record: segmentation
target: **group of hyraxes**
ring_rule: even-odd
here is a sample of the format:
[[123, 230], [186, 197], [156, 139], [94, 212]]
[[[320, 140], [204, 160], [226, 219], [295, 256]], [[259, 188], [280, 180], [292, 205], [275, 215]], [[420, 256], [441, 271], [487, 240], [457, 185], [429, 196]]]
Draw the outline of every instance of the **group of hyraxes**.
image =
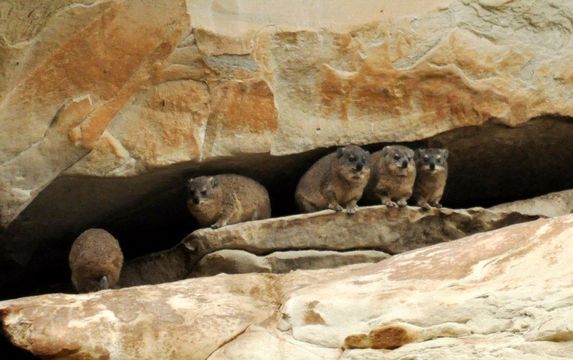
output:
[[[440, 201], [446, 184], [448, 151], [444, 149], [419, 149], [415, 151], [402, 145], [390, 145], [372, 154], [354, 144], [340, 148], [323, 157], [311, 166], [299, 181], [294, 195], [300, 211], [308, 213], [328, 209], [354, 214], [358, 208], [357, 203], [362, 199], [369, 204], [380, 203], [389, 207], [406, 206], [409, 199], [413, 196], [415, 203], [425, 209], [433, 207], [441, 207]], [[200, 226], [214, 228], [246, 221], [263, 219], [271, 217], [271, 207], [268, 192], [261, 184], [245, 176], [230, 174], [204, 176], [188, 179], [187, 186], [189, 197], [187, 204], [190, 212], [197, 220]]]
[[[356, 212], [358, 202], [362, 197], [368, 203], [381, 203], [389, 207], [405, 206], [412, 195], [417, 205], [424, 208], [439, 207], [446, 181], [448, 151], [444, 149], [419, 149], [415, 151], [400, 145], [387, 146], [371, 155], [358, 146], [349, 145], [325, 156], [312, 165], [299, 181], [295, 194], [295, 198], [300, 210], [307, 213], [327, 209], [346, 212], [352, 214]], [[187, 186], [189, 196], [187, 204], [191, 213], [202, 227], [218, 228], [227, 225], [253, 220], [265, 219], [271, 217], [271, 205], [267, 190], [259, 183], [247, 177], [231, 174], [223, 174], [209, 177], [205, 176], [188, 179]], [[89, 292], [113, 288], [117, 286], [123, 263], [123, 255], [118, 241], [104, 229], [89, 229], [81, 234], [73, 243], [69, 256], [72, 283], [79, 293]]]

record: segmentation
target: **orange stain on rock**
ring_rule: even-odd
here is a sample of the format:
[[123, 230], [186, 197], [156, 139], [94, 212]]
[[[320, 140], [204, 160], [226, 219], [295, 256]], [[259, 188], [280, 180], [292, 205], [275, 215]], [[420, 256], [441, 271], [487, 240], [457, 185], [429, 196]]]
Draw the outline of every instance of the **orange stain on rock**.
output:
[[211, 89], [211, 107], [213, 111], [210, 122], [216, 122], [216, 126], [221, 126], [223, 131], [255, 133], [273, 132], [277, 130], [278, 126], [278, 117], [274, 102], [274, 96], [271, 90], [265, 81], [261, 80], [249, 80], [245, 81], [230, 81], [224, 82]]

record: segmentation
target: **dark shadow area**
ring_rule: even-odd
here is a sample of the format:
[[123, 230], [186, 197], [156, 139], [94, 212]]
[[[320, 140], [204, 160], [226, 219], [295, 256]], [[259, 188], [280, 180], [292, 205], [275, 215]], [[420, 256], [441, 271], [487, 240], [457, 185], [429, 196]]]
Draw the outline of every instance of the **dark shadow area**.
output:
[[474, 206], [488, 207], [502, 203], [531, 198], [549, 193], [573, 188], [573, 128], [573, 122], [570, 118], [556, 117], [544, 117], [531, 120], [520, 127], [512, 128], [491, 123], [478, 127], [469, 127], [443, 133], [425, 141], [426, 145], [436, 147], [444, 147], [450, 149], [449, 176], [444, 201], [445, 206], [456, 208], [464, 208]]
[[0, 334], [0, 358], [8, 360], [24, 360], [41, 359], [38, 357], [33, 356], [30, 352], [19, 348], [13, 345], [4, 334]]
[[199, 226], [187, 211], [186, 202], [185, 182], [188, 177], [224, 173], [235, 173], [248, 176], [260, 182], [268, 188], [272, 203], [273, 217], [297, 213], [293, 195], [298, 180], [310, 165], [328, 150], [322, 149], [301, 154], [276, 157], [266, 155], [252, 155], [214, 160], [204, 164], [180, 164], [139, 176], [127, 178], [60, 177], [47, 187], [18, 217], [2, 235], [2, 250], [0, 254], [0, 271], [8, 276], [0, 276], [0, 299], [4, 299], [50, 292], [72, 292], [67, 256], [73, 240], [84, 230], [94, 227], [104, 228], [114, 235], [120, 242], [126, 261], [142, 255], [170, 248]]
[[[71, 292], [67, 256], [73, 240], [84, 230], [91, 227], [101, 227], [111, 232], [120, 242], [127, 260], [172, 247], [198, 227], [186, 209], [184, 185], [186, 177], [222, 173], [237, 173], [252, 177], [266, 186], [270, 193], [274, 217], [297, 213], [293, 195], [298, 180], [310, 165], [324, 154], [334, 150], [334, 147], [287, 156], [247, 155], [215, 160], [202, 164], [181, 164], [129, 178], [60, 177], [44, 190], [2, 235], [2, 248], [0, 254], [0, 298], [10, 298], [48, 292]], [[545, 117], [532, 120], [521, 127], [511, 128], [491, 123], [478, 127], [468, 127], [447, 132], [426, 140], [408, 144], [413, 147], [425, 146], [444, 147], [450, 150], [449, 168], [450, 174], [443, 203], [446, 207], [461, 208], [493, 205], [540, 195], [573, 187], [573, 122], [565, 118]], [[365, 146], [371, 151], [380, 150], [385, 143]]]

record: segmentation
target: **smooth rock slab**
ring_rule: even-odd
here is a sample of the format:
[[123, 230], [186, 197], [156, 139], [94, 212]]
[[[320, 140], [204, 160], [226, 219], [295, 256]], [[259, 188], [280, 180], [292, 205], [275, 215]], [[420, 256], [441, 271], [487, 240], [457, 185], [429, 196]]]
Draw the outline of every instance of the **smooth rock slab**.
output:
[[533, 215], [537, 215], [547, 217], [556, 217], [573, 213], [573, 190], [564, 190], [566, 191], [555, 192], [529, 199], [516, 201], [497, 205], [489, 208], [489, 210], [497, 212], [518, 212], [522, 214]]
[[65, 359], [77, 358], [146, 359], [341, 359], [449, 359], [472, 358], [537, 359], [569, 358], [573, 350], [573, 261], [573, 215], [552, 219], [543, 219], [409, 252], [372, 265], [357, 265], [329, 270], [297, 271], [282, 275], [260, 274], [222, 275], [153, 286], [147, 286], [82, 295], [54, 294], [0, 302], [0, 313], [4, 332], [14, 344], [41, 356]]
[[257, 256], [248, 252], [240, 250], [219, 250], [203, 257], [192, 272], [192, 276], [210, 276], [222, 273], [232, 274], [249, 273], [285, 273], [297, 269], [303, 269], [307, 270], [314, 269], [331, 268], [360, 263], [373, 263], [390, 257], [390, 255], [380, 251], [371, 250], [343, 252], [329, 251], [302, 250], [298, 251], [274, 252], [265, 256]]
[[[394, 209], [383, 206], [362, 207], [353, 216], [328, 210], [319, 212], [235, 224], [214, 230], [208, 228], [195, 231], [185, 238], [182, 243], [170, 250], [149, 255], [133, 260], [124, 267], [121, 280], [122, 286], [153, 284], [184, 279], [193, 272], [207, 274], [218, 273], [217, 269], [209, 269], [205, 262], [214, 263], [207, 258], [200, 269], [196, 269], [202, 258], [218, 251], [239, 250], [252, 254], [243, 254], [242, 264], [250, 263], [247, 267], [253, 271], [280, 273], [301, 268], [311, 269], [335, 267], [345, 264], [363, 262], [363, 258], [344, 255], [349, 252], [373, 250], [389, 254], [395, 254], [442, 242], [458, 239], [479, 232], [487, 231], [517, 223], [534, 220], [539, 216], [514, 213], [494, 212], [481, 208], [455, 210], [451, 209], [435, 209], [424, 211], [417, 207]], [[263, 258], [268, 254], [283, 251], [295, 252], [305, 250], [339, 252], [338, 256], [316, 258], [308, 257], [304, 265], [295, 261], [280, 261], [274, 256], [273, 265], [268, 264], [269, 258]], [[214, 266], [230, 273], [240, 273], [247, 270], [235, 265], [236, 259], [219, 258], [222, 262]]]
[[514, 213], [496, 213], [482, 208], [462, 209], [435, 209], [425, 211], [417, 207], [389, 208], [382, 206], [360, 207], [356, 214], [336, 213], [332, 210], [245, 223], [227, 226], [218, 230], [204, 229], [193, 232], [182, 243], [194, 254], [200, 258], [214, 251], [224, 249], [240, 249], [261, 255], [280, 250], [324, 250], [341, 251], [374, 249], [391, 254], [395, 254], [425, 246], [456, 239], [479, 232], [487, 231], [516, 223], [533, 220], [539, 217]]

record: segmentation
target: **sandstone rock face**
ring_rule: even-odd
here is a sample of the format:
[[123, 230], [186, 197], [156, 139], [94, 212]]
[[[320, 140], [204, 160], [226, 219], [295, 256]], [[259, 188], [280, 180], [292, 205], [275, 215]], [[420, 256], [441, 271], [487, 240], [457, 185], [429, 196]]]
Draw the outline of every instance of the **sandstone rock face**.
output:
[[296, 269], [318, 269], [333, 268], [351, 264], [364, 263], [374, 263], [391, 256], [381, 251], [370, 250], [341, 252], [308, 250], [294, 251], [277, 251], [265, 256], [257, 256], [246, 251], [238, 250], [220, 250], [204, 256], [192, 271], [190, 276], [199, 277], [216, 275], [220, 273], [232, 274], [251, 273], [286, 273]]
[[469, 235], [536, 219], [536, 215], [524, 215], [513, 212], [494, 212], [481, 208], [457, 210], [443, 208], [426, 211], [416, 207], [390, 208], [383, 206], [361, 207], [355, 215], [349, 215], [328, 210], [318, 212], [230, 225], [216, 230], [207, 228], [194, 231], [177, 246], [169, 250], [145, 256], [127, 263], [122, 273], [122, 286], [153, 284], [184, 279], [189, 276], [213, 275], [222, 272], [229, 273], [262, 272], [283, 273], [295, 269], [314, 269], [335, 267], [348, 264], [379, 261], [391, 254], [396, 254], [426, 246], [458, 239]]
[[121, 1], [117, 0], [47, 1], [26, 2], [9, 0], [0, 4], [0, 220], [6, 227], [55, 177], [62, 174], [119, 177], [146, 173], [150, 170], [187, 162], [206, 162], [214, 158], [244, 154], [293, 154], [316, 148], [353, 142], [358, 144], [420, 140], [451, 129], [482, 124], [492, 118], [503, 125], [516, 126], [543, 114], [573, 115], [573, 105], [568, 99], [573, 86], [570, 64], [573, 5], [567, 0], [540, 3], [533, 7], [526, 1], [444, 0], [423, 1], [365, 0], [358, 5], [341, 0], [316, 2], [279, 0], [266, 4], [235, 0]]
[[501, 204], [489, 208], [489, 210], [497, 212], [518, 212], [522, 214], [533, 215], [538, 215], [548, 217], [555, 217], [573, 213], [573, 190], [565, 190], [567, 191], [555, 192], [530, 199]]
[[378, 249], [390, 254], [394, 254], [445, 241], [457, 239], [477, 232], [490, 230], [519, 222], [533, 220], [535, 216], [525, 216], [518, 213], [496, 213], [480, 208], [464, 210], [442, 209], [433, 209], [427, 212], [415, 207], [397, 208], [388, 208], [384, 206], [361, 207], [354, 216], [327, 210], [313, 213], [246, 223], [228, 226], [218, 231], [203, 229], [194, 232], [182, 241], [184, 246], [199, 257], [216, 250], [234, 248], [244, 249], [256, 254], [263, 254], [282, 249], [319, 249], [345, 251], [356, 249]]
[[294, 272], [283, 275], [259, 274], [226, 275], [82, 295], [55, 294], [0, 302], [0, 311], [3, 329], [13, 343], [37, 355], [61, 359], [71, 358], [152, 359], [168, 357], [172, 359], [223, 359], [234, 358], [257, 359], [401, 359], [408, 358], [449, 359], [471, 358], [554, 359], [569, 357], [573, 349], [571, 322], [573, 315], [572, 258], [573, 214], [558, 218], [537, 220], [401, 254], [372, 265], [355, 265], [336, 269]]

